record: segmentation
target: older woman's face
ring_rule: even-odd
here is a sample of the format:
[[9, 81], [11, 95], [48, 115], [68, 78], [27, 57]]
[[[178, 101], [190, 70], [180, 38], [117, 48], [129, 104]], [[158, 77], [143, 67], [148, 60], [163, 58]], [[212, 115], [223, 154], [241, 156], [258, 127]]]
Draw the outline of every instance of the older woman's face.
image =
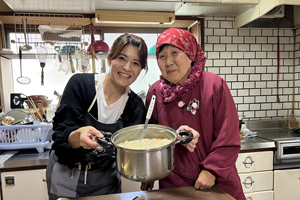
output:
[[158, 55], [158, 64], [163, 77], [171, 83], [178, 85], [182, 85], [186, 80], [191, 71], [191, 62], [192, 62], [189, 58], [183, 51], [176, 47], [170, 45], [166, 45], [161, 51]]

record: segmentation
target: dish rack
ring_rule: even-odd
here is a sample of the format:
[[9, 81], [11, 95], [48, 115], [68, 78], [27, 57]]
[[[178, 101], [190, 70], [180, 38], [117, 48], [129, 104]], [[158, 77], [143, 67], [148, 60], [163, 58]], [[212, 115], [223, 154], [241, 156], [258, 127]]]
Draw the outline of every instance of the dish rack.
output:
[[52, 129], [52, 124], [50, 123], [42, 123], [44, 124], [32, 125], [14, 125], [0, 126], [0, 150], [8, 150], [27, 149], [36, 148], [39, 153], [44, 152], [45, 147], [46, 148], [50, 148], [51, 146], [51, 136], [53, 132]]

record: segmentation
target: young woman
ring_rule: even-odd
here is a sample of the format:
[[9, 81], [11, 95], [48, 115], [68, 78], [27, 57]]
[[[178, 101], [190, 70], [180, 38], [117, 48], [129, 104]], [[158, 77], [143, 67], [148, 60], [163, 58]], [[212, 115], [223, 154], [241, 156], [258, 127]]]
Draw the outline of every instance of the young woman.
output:
[[[108, 74], [76, 74], [72, 76], [65, 88], [60, 104], [53, 119], [53, 144], [47, 168], [47, 182], [49, 199], [56, 199], [62, 197], [73, 198], [117, 193], [121, 192], [120, 174], [118, 174], [115, 157], [115, 153], [112, 146], [107, 146], [105, 141], [110, 137], [112, 133], [124, 127], [137, 124], [142, 124], [145, 120], [146, 110], [143, 102], [129, 87], [138, 77], [142, 69], [147, 70], [147, 47], [143, 39], [137, 36], [130, 34], [125, 34], [118, 37], [114, 42], [110, 52], [107, 57], [108, 63], [110, 70]], [[102, 146], [97, 142], [98, 138], [102, 139]]]
[[[159, 80], [152, 85], [149, 89], [146, 102], [148, 106], [152, 95], [156, 95], [156, 102], [150, 123], [155, 123], [171, 127], [174, 129], [193, 129], [199, 133], [198, 142], [193, 152], [189, 152], [190, 148], [185, 148], [177, 144], [174, 153], [175, 167], [171, 174], [159, 182], [160, 189], [193, 185], [197, 189], [206, 189], [211, 187], [215, 184], [238, 200], [245, 200], [240, 181], [235, 164], [240, 149], [239, 120], [235, 105], [229, 89], [225, 81], [217, 75], [212, 73], [201, 71], [201, 69], [205, 64], [206, 59], [203, 51], [193, 35], [187, 31], [178, 29], [170, 28], [164, 32], [158, 37], [156, 45], [156, 54], [159, 67], [162, 74]], [[151, 189], [152, 183], [143, 183], [141, 189], [146, 190], [149, 185]], [[180, 125], [187, 125], [183, 127]]]

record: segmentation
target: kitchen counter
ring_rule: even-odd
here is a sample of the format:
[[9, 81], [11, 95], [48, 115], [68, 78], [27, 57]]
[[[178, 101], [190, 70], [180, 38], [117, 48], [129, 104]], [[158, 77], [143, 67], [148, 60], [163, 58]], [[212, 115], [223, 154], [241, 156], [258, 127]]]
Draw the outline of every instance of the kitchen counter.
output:
[[249, 137], [241, 138], [241, 147], [240, 151], [249, 150], [257, 150], [266, 149], [275, 148], [275, 143], [276, 142], [272, 141], [258, 137], [257, 136], [255, 137]]
[[234, 198], [215, 185], [211, 188], [206, 190], [197, 190], [192, 186], [173, 188], [157, 190], [149, 191], [144, 191], [125, 193], [114, 194], [89, 197], [80, 198], [76, 198], [76, 200], [165, 200], [169, 199], [176, 200], [189, 200], [193, 199], [202, 200], [234, 200]]
[[6, 169], [19, 168], [29, 168], [33, 167], [38, 168], [46, 168], [47, 162], [48, 164], [49, 152], [51, 150], [46, 150], [42, 153], [38, 153], [36, 149], [25, 149], [27, 150], [23, 150], [11, 151], [5, 151], [5, 153], [15, 153], [13, 156], [4, 161], [0, 167], [0, 170], [3, 171]]
[[[11, 157], [6, 160], [3, 161], [3, 163], [0, 163], [0, 170], [2, 171], [6, 169], [17, 168], [23, 168], [38, 167], [45, 168], [48, 162], [49, 154], [50, 150], [46, 150], [42, 153], [38, 153], [35, 149], [25, 149], [23, 150], [17, 150], [17, 153], [15, 154]], [[247, 138], [241, 138], [241, 147], [240, 151], [255, 150], [266, 149], [275, 148], [275, 142], [258, 137], [249, 138], [245, 137]], [[2, 153], [4, 152], [9, 154], [11, 152], [16, 152], [14, 151], [2, 151]], [[4, 154], [0, 155], [0, 162], [1, 160], [1, 156]]]

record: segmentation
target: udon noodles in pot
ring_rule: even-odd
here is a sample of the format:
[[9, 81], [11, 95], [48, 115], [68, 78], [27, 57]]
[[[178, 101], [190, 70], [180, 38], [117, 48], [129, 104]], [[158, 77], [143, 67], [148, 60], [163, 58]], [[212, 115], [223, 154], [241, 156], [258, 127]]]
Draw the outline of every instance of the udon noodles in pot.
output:
[[124, 148], [133, 149], [150, 149], [159, 147], [164, 146], [173, 142], [173, 140], [164, 138], [154, 138], [148, 139], [150, 138], [145, 138], [141, 140], [139, 139], [127, 141], [129, 140], [127, 140], [117, 145]]

